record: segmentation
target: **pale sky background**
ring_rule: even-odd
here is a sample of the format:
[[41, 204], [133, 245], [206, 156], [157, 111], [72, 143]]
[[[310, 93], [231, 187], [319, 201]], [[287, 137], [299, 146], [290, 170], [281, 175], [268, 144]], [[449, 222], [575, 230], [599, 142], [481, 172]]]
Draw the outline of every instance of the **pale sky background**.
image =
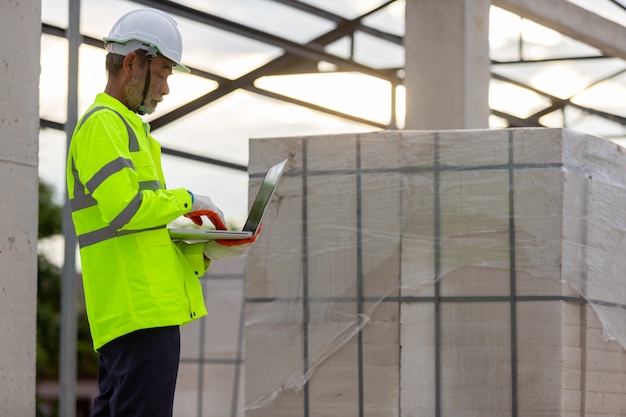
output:
[[[250, 138], [274, 137], [373, 131], [373, 127], [334, 117], [239, 90], [153, 133], [163, 146], [244, 165], [248, 164], [248, 142]], [[263, 78], [257, 86], [386, 124], [390, 119], [391, 86], [386, 81], [355, 73], [324, 73]], [[581, 89], [603, 76], [626, 69], [626, 62], [620, 59], [553, 63], [549, 65], [525, 64], [513, 66], [494, 66], [494, 70], [502, 75], [522, 77], [538, 88], [562, 98], [575, 96], [575, 102], [626, 117], [626, 78], [623, 74], [614, 81], [602, 83], [581, 94]], [[184, 38], [183, 63], [233, 79], [283, 54], [279, 49], [175, 16]], [[300, 42], [305, 42], [333, 28], [333, 23], [267, 0], [180, 0], [178, 2], [257, 29]], [[232, 223], [242, 224], [247, 213], [248, 179], [246, 173], [212, 166], [165, 155], [163, 162], [168, 188], [186, 187], [196, 193], [210, 195]], [[527, 60], [558, 56], [599, 54], [595, 50], [493, 6], [490, 18], [491, 58], [502, 61], [519, 59], [517, 45], [520, 29], [528, 45], [524, 52]], [[67, 59], [67, 41], [43, 34], [41, 53], [40, 112], [42, 118], [62, 123], [66, 121]], [[81, 4], [81, 33], [100, 39], [107, 35], [114, 22], [126, 12], [144, 6], [125, 0], [83, 0]], [[41, 179], [54, 185], [60, 203], [64, 187], [66, 141], [64, 132], [43, 128], [40, 135], [39, 170]], [[105, 85], [104, 50], [82, 45], [80, 52], [79, 96], [79, 114], [83, 112]], [[546, 100], [529, 91], [493, 80], [490, 91], [490, 106], [523, 118], [548, 104]], [[149, 121], [215, 88], [216, 84], [193, 75], [175, 73], [170, 79], [170, 92], [154, 114], [144, 119]], [[404, 53], [401, 47], [363, 35], [357, 38], [355, 57], [359, 62], [379, 68], [404, 67]], [[621, 141], [626, 137], [624, 126], [604, 122], [570, 111], [568, 115], [568, 127]], [[381, 4], [383, 0], [309, 0], [305, 2], [352, 19]], [[404, 35], [404, 1], [400, 1], [367, 19], [366, 24], [400, 36]], [[68, 21], [68, 0], [42, 0], [42, 22], [65, 28]], [[626, 26], [626, 12], [607, 0], [570, 0]], [[343, 40], [330, 46], [328, 52], [346, 57], [349, 43]], [[552, 115], [542, 119], [548, 126], [562, 126], [562, 117]], [[492, 116], [491, 127], [502, 127], [502, 122]]]
[[[242, 91], [238, 91], [196, 112], [153, 133], [163, 146], [247, 165], [249, 138], [371, 131], [372, 127], [347, 121]], [[280, 55], [282, 51], [216, 29], [208, 28], [176, 17], [184, 37], [184, 62], [229, 78], [235, 78]], [[332, 105], [356, 115], [388, 121], [389, 99], [378, 99], [390, 95], [388, 83], [358, 74], [333, 77], [326, 73], [315, 80], [305, 76], [283, 77], [283, 84], [276, 89], [300, 89], [308, 99], [317, 100], [323, 105]], [[164, 155], [164, 168], [169, 188], [186, 187], [199, 194], [210, 194], [231, 220], [242, 222], [247, 212], [247, 174]], [[66, 118], [66, 61], [67, 47], [65, 41], [44, 34], [42, 38], [42, 60], [40, 113], [42, 118], [63, 122]], [[277, 22], [294, 26], [278, 30], [278, 34], [293, 36], [294, 30], [303, 41], [317, 34], [319, 27], [312, 31], [302, 30], [302, 21], [284, 14], [291, 9], [281, 6], [283, 13], [278, 21], [275, 15], [277, 4], [264, 0], [229, 0], [225, 1], [196, 1], [196, 8], [203, 4], [205, 11], [248, 24], [256, 23], [257, 29], [268, 30], [261, 22]], [[82, 0], [82, 33], [98, 38], [105, 36], [120, 15], [141, 6], [128, 1], [106, 0]], [[105, 85], [104, 50], [82, 45], [80, 54], [79, 97], [79, 113], [83, 112]], [[40, 138], [40, 176], [50, 182], [61, 192], [64, 182], [65, 137], [63, 132], [44, 129]], [[176, 73], [170, 77], [170, 93], [154, 114], [144, 118], [149, 121], [187, 101], [213, 89], [217, 84], [192, 75]], [[42, 21], [63, 27], [67, 26], [67, 0], [42, 0]], [[378, 2], [360, 0], [356, 10], [364, 10]], [[401, 66], [403, 58], [398, 47], [392, 65]], [[275, 80], [263, 80], [263, 87], [274, 85]], [[375, 99], [363, 100], [365, 91]], [[333, 26], [328, 22], [322, 30], [330, 30]]]

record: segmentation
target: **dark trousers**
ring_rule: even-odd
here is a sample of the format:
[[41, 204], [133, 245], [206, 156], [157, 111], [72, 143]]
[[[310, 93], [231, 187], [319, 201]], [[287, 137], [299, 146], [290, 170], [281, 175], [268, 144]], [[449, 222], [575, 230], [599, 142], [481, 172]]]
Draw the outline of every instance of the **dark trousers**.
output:
[[92, 417], [172, 417], [174, 394], [180, 357], [180, 331], [178, 326], [136, 331], [109, 342], [100, 349], [98, 382], [99, 386], [99, 393], [94, 402]]

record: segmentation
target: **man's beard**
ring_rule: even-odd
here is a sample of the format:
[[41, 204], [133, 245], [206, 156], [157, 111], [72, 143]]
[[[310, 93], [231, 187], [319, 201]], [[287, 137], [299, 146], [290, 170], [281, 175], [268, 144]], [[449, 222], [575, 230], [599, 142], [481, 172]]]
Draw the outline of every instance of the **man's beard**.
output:
[[[137, 73], [124, 88], [124, 92], [128, 108], [134, 111], [137, 111], [137, 107], [142, 104], [145, 80], [141, 73]], [[160, 99], [149, 91], [143, 104], [147, 110], [146, 113], [150, 114], [155, 111], [157, 103]]]

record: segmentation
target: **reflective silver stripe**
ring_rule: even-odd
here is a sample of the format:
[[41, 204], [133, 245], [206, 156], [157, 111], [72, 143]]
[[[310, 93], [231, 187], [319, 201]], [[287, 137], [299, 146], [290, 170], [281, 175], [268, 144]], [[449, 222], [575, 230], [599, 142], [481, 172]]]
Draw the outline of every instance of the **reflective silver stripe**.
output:
[[129, 168], [134, 170], [134, 165], [132, 160], [121, 157], [111, 161], [102, 167], [86, 184], [87, 188], [91, 193], [109, 177], [125, 168]]
[[122, 120], [126, 126], [128, 134], [129, 140], [129, 148], [130, 152], [137, 152], [140, 150], [138, 140], [136, 135], [126, 120], [121, 114], [114, 110], [113, 110]]
[[151, 228], [142, 229], [138, 230], [127, 230], [117, 231], [114, 227], [110, 226], [100, 229], [78, 236], [78, 242], [81, 249], [91, 245], [96, 244], [115, 237], [138, 233], [148, 231], [161, 229], [167, 227], [163, 225]]
[[128, 205], [110, 222], [110, 225], [118, 229], [122, 228], [126, 224], [129, 222], [139, 209], [142, 201], [143, 194], [140, 192], [138, 192]]
[[124, 124], [126, 128], [129, 140], [129, 149], [131, 152], [135, 152], [139, 151], [139, 146], [137, 137], [135, 133], [130, 126], [126, 119], [117, 111], [111, 108], [104, 106], [97, 106], [92, 109], [84, 115], [78, 127], [79, 130], [85, 122], [92, 114], [96, 112], [104, 109], [109, 110], [117, 114]]
[[140, 191], [145, 190], [156, 191], [161, 189], [161, 182], [158, 180], [154, 180], [150, 181], [145, 181], [139, 182], [139, 189]]
[[94, 113], [98, 111], [103, 109], [107, 109], [107, 107], [103, 106], [97, 106], [99, 107], [95, 107], [86, 113], [81, 120], [79, 125], [78, 126], [77, 131], [78, 131], [89, 117]]
[[73, 212], [77, 211], [97, 205], [96, 200], [90, 195], [85, 195], [84, 193], [81, 195], [75, 195], [74, 199], [70, 200], [71, 211]]
[[75, 165], [73, 158], [71, 164], [71, 168], [74, 179], [74, 198], [70, 200], [70, 204], [72, 212], [80, 210], [86, 208], [91, 207], [96, 205], [97, 203], [93, 197], [85, 193], [84, 186], [80, 180]]
[[[70, 202], [71, 208], [73, 212], [97, 205], [96, 201], [91, 194], [85, 194], [83, 186], [79, 179], [72, 160], [72, 171], [75, 177], [74, 188], [74, 198]], [[153, 181], [144, 181], [139, 183], [139, 191], [147, 190], [152, 191], [156, 191], [161, 189], [161, 182], [157, 180]]]
[[109, 226], [104, 228], [80, 235], [78, 238], [79, 247], [82, 248], [107, 240], [116, 236], [116, 228]]
[[[116, 231], [129, 222], [141, 206], [142, 196], [141, 190], [156, 190], [162, 188], [159, 180], [139, 182], [139, 191], [132, 200], [116, 217], [109, 226], [78, 236], [78, 243], [81, 248], [118, 236], [165, 228], [166, 226], [137, 230], [121, 231]], [[103, 167], [87, 182], [86, 187], [81, 183], [73, 159], [72, 163], [72, 171], [74, 178], [74, 198], [69, 201], [73, 212], [78, 210], [96, 205], [97, 203], [91, 194], [86, 194], [85, 189], [92, 192], [109, 177], [125, 168], [130, 168], [134, 170], [133, 160], [120, 157], [110, 162]], [[92, 114], [101, 110], [109, 110], [117, 114], [124, 124], [127, 131], [129, 152], [136, 152], [140, 150], [137, 136], [126, 119], [117, 111], [104, 105], [93, 108], [83, 116], [76, 131], [78, 131]]]
[[[74, 198], [70, 201], [70, 205], [73, 212], [97, 205], [96, 201], [90, 194], [86, 194], [84, 189], [85, 187], [80, 180], [76, 169], [74, 160], [72, 160], [72, 171], [74, 179]], [[131, 160], [120, 158], [117, 160], [113, 161], [106, 165], [87, 183], [87, 189], [92, 192], [111, 175], [126, 167], [134, 169], [134, 166]], [[117, 111], [111, 108], [104, 106], [97, 106], [86, 113], [81, 120], [77, 130], [78, 131], [92, 114], [101, 110], [109, 110], [115, 113], [122, 121], [126, 128], [129, 141], [129, 151], [134, 152], [139, 151], [139, 146], [136, 134], [132, 129], [124, 117]]]

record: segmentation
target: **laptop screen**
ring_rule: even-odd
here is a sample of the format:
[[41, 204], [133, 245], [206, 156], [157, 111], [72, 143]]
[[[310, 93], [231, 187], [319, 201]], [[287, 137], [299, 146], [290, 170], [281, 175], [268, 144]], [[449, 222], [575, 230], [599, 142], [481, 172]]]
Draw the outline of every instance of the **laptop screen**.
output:
[[287, 161], [286, 159], [280, 163], [275, 165], [268, 170], [252, 205], [246, 222], [242, 230], [249, 232], [256, 233], [266, 209], [267, 208], [282, 174]]

